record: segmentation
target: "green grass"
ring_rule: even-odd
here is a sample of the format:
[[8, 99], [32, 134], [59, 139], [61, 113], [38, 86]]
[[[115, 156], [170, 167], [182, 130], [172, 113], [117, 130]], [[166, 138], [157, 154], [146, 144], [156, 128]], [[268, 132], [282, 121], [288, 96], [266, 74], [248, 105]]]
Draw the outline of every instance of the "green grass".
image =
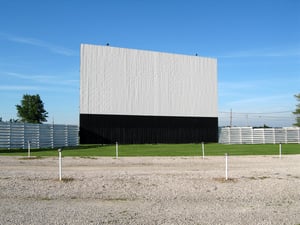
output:
[[[134, 156], [202, 156], [202, 151], [201, 144], [135, 144], [133, 145], [119, 145], [119, 157]], [[251, 145], [234, 145], [212, 144], [205, 144], [205, 156], [219, 156], [227, 153], [231, 155], [279, 155], [279, 144]], [[79, 145], [81, 146], [70, 148], [63, 148], [62, 156], [70, 156], [87, 157], [100, 156], [115, 157], [115, 145]], [[58, 156], [57, 148], [55, 149], [31, 149], [31, 156], [41, 157]], [[300, 154], [300, 144], [282, 144], [282, 154]], [[27, 156], [27, 149], [18, 149], [8, 150], [0, 149], [0, 156]]]

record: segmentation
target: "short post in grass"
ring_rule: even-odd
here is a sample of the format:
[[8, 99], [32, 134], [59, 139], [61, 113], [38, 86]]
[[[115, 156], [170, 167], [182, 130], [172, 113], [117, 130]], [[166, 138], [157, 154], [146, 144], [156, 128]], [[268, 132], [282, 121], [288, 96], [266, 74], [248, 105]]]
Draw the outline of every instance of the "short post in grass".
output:
[[202, 158], [204, 161], [205, 155], [205, 147], [204, 149], [205, 145], [204, 147], [204, 142], [202, 142]]
[[118, 142], [116, 142], [116, 159], [118, 159]]
[[28, 146], [28, 158], [30, 158], [30, 149], [31, 145], [30, 147], [30, 141], [27, 142]]
[[228, 180], [228, 155], [229, 154], [225, 153], [225, 180]]
[[282, 154], [282, 144], [280, 142], [279, 147], [279, 157], [281, 160]]
[[59, 179], [61, 182], [62, 178], [62, 150], [60, 149], [58, 149], [59, 157]]

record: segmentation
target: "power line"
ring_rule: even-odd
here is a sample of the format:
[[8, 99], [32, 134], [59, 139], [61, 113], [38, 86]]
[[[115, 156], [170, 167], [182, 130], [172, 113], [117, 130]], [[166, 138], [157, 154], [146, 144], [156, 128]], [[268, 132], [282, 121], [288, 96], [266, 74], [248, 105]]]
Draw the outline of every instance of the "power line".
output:
[[227, 112], [225, 111], [221, 111], [218, 113], [226, 113], [241, 114], [272, 114], [287, 113], [293, 113], [293, 111], [285, 111], [269, 112], [232, 112], [232, 110]]
[[233, 126], [241, 125], [246, 126], [257, 126], [260, 124], [271, 124], [271, 126], [282, 126], [279, 124], [293, 124], [294, 119], [295, 121], [295, 116], [291, 110], [280, 111], [262, 112], [233, 112], [232, 109], [229, 111], [221, 111], [218, 113], [219, 123], [224, 125]]

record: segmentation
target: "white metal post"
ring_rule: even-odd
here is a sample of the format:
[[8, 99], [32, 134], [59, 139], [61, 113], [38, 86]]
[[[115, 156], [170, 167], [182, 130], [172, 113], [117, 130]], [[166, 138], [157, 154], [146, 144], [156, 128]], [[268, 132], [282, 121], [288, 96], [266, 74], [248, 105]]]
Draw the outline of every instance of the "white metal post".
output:
[[28, 141], [28, 158], [30, 158], [30, 141]]
[[116, 160], [118, 157], [118, 142], [116, 142]]
[[279, 158], [281, 158], [282, 154], [282, 146], [280, 142], [279, 147]]
[[59, 179], [61, 182], [62, 178], [62, 158], [61, 149], [58, 149], [59, 155]]
[[202, 142], [202, 155], [203, 161], [205, 156], [204, 142]]
[[225, 153], [225, 180], [228, 180], [228, 155], [229, 154]]

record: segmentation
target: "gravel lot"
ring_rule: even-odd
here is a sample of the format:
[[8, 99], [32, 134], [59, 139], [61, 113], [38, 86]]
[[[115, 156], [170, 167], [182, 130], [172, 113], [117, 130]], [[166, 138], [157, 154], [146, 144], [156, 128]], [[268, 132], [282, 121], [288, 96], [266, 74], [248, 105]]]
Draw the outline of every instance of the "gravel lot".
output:
[[129, 157], [116, 159], [112, 158], [75, 158], [69, 157], [63, 158], [63, 181], [58, 181], [58, 158], [39, 158], [31, 159], [16, 157], [0, 157], [0, 224], [91, 224], [217, 224], [281, 224], [300, 224], [300, 155], [290, 155], [280, 158], [273, 156], [249, 156], [229, 157], [229, 180], [225, 181], [225, 157], [208, 157], [203, 160], [201, 157]]

